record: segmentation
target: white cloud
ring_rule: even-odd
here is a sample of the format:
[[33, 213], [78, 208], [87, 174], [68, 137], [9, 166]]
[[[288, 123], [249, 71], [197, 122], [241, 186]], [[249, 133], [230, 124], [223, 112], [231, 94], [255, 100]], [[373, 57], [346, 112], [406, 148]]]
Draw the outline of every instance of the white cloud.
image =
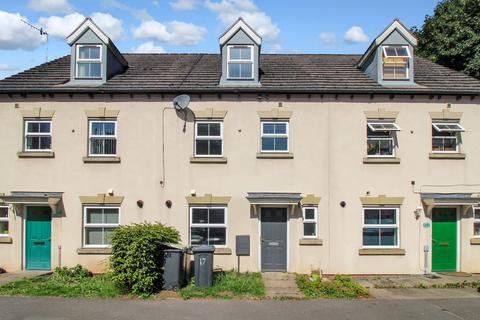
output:
[[155, 45], [153, 41], [149, 41], [140, 45], [134, 49], [134, 52], [137, 53], [165, 53], [166, 51], [163, 47]]
[[[64, 38], [68, 36], [79, 25], [85, 20], [85, 16], [79, 13], [74, 13], [64, 16], [59, 16], [41, 17], [38, 22], [46, 29], [50, 36]], [[96, 24], [113, 40], [119, 40], [124, 34], [122, 26], [122, 21], [106, 13], [94, 12], [91, 17]]]
[[278, 27], [266, 13], [262, 11], [250, 0], [223, 0], [216, 2], [209, 0], [205, 0], [205, 4], [208, 9], [217, 13], [219, 19], [225, 26], [229, 26], [235, 22], [240, 16], [264, 39], [268, 41], [276, 41], [280, 31]]
[[161, 42], [177, 45], [196, 45], [203, 39], [207, 31], [206, 28], [192, 24], [178, 21], [174, 21], [163, 23], [153, 20], [141, 22], [141, 25], [133, 30], [133, 34], [135, 38], [144, 38], [155, 39]]
[[0, 10], [0, 50], [12, 50], [19, 49], [32, 50], [38, 47], [45, 42], [46, 39], [37, 32], [25, 24], [21, 22], [21, 18], [27, 22], [27, 18], [17, 13], [11, 13]]
[[336, 37], [334, 33], [326, 32], [321, 32], [319, 36], [321, 42], [325, 44], [332, 44], [336, 42]]
[[154, 5], [156, 7], [160, 6], [159, 5], [159, 1], [155, 0], [152, 1], [152, 5]]
[[17, 67], [6, 64], [0, 64], [0, 72], [3, 71], [14, 71], [19, 69]]
[[177, 0], [170, 2], [170, 6], [175, 10], [179, 11], [194, 10], [197, 4], [197, 0]]
[[124, 31], [122, 25], [122, 21], [118, 19], [107, 13], [94, 12], [91, 17], [96, 24], [113, 40], [118, 40], [124, 37]]
[[368, 42], [369, 40], [368, 36], [366, 35], [361, 27], [357, 26], [353, 26], [348, 30], [347, 30], [344, 36], [345, 41], [348, 43], [355, 43]]
[[30, 0], [28, 4], [29, 9], [34, 10], [32, 11], [37, 11], [49, 13], [69, 13], [73, 12], [73, 7], [69, 4], [68, 0]]
[[57, 37], [64, 38], [70, 34], [86, 17], [79, 13], [74, 13], [64, 16], [59, 16], [39, 17], [39, 24], [43, 26], [47, 31], [51, 37]]

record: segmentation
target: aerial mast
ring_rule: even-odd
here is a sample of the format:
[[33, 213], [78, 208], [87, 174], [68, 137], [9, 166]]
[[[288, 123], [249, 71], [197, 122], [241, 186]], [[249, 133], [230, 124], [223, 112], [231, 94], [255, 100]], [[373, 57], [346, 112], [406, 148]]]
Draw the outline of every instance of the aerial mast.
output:
[[45, 57], [47, 63], [48, 61], [48, 42], [49, 36], [46, 30], [41, 27], [38, 27], [29, 23], [29, 22], [23, 19], [20, 19], [23, 23], [27, 25], [31, 28], [38, 31], [39, 32], [41, 36], [45, 36], [46, 38], [46, 52]]

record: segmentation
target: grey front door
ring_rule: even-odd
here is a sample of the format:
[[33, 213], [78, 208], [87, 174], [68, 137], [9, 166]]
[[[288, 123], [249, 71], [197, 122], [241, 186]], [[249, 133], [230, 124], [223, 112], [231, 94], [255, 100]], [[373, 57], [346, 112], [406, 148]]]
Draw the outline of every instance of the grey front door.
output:
[[287, 271], [287, 208], [261, 208], [261, 271]]

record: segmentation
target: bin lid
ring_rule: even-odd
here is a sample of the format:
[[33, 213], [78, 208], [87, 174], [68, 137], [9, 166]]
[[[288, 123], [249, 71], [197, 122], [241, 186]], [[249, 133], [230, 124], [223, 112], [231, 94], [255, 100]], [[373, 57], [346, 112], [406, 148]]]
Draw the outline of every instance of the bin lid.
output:
[[195, 253], [208, 252], [212, 252], [212, 254], [215, 250], [215, 247], [210, 245], [200, 245], [198, 246], [193, 246], [192, 248], [192, 252]]

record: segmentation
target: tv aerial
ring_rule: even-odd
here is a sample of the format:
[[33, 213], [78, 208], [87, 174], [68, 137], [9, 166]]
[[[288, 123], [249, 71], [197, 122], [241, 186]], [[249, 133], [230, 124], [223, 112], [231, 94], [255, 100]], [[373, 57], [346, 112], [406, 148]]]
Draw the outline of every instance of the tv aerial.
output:
[[46, 62], [48, 62], [48, 37], [49, 35], [46, 30], [41, 27], [38, 27], [29, 23], [29, 22], [23, 19], [20, 19], [21, 21], [22, 22], [31, 28], [38, 31], [40, 34], [40, 36], [45, 36], [46, 38]]

